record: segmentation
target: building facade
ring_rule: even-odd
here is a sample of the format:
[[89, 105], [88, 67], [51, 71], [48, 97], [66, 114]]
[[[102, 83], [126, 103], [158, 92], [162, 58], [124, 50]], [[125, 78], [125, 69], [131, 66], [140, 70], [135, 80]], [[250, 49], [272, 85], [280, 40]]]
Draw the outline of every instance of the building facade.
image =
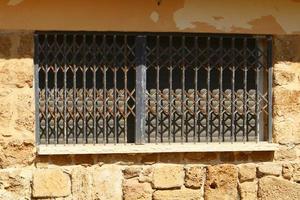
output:
[[300, 199], [300, 24], [300, 2], [295, 0], [266, 0], [243, 2], [235, 0], [221, 2], [213, 0], [206, 2], [194, 0], [122, 0], [100, 1], [67, 0], [61, 1], [5, 0], [0, 3], [0, 184], [0, 199], [158, 199]]

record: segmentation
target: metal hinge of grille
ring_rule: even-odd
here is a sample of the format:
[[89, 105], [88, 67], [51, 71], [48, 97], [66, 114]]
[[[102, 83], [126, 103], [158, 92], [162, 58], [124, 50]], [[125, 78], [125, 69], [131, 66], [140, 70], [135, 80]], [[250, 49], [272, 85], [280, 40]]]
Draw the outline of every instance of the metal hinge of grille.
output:
[[138, 144], [149, 143], [228, 142], [241, 142], [271, 140], [272, 136], [271, 118], [272, 110], [272, 38], [268, 36], [188, 34], [155, 34], [84, 32], [35, 32], [35, 63], [37, 140], [39, 144], [134, 143]]

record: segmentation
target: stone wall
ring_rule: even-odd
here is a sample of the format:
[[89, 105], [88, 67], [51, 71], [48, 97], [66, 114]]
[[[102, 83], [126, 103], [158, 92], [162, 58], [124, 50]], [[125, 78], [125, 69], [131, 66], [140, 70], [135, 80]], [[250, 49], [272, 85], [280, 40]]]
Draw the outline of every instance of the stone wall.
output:
[[162, 199], [173, 199], [300, 199], [300, 36], [276, 36], [274, 43], [274, 111], [273, 115], [274, 141], [280, 144], [279, 150], [274, 152], [238, 152], [216, 153], [178, 153], [140, 154], [88, 155], [42, 156], [36, 155], [36, 148], [34, 140], [34, 102], [33, 75], [33, 47], [32, 32], [24, 31], [2, 31], [0, 35], [0, 199], [24, 199], [115, 199]]

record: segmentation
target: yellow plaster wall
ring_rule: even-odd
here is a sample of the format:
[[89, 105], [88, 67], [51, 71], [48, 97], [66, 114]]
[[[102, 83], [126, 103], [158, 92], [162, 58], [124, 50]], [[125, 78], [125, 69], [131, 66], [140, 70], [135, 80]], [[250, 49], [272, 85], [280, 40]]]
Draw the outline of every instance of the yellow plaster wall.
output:
[[[47, 30], [86, 30], [109, 31], [153, 31], [174, 32], [178, 31], [189, 32], [216, 32], [237, 33], [300, 34], [300, 0], [253, 0], [249, 1], [233, 0], [211, 0], [207, 1], [201, 0], [39, 0], [0, 0], [0, 29]], [[160, 5], [156, 2], [159, 1]]]

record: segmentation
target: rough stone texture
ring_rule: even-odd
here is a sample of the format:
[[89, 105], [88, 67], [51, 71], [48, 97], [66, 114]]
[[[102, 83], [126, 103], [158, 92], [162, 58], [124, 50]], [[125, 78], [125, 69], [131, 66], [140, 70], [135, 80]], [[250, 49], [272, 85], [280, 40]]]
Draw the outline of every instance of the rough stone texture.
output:
[[21, 141], [17, 140], [16, 142], [15, 140], [7, 143], [5, 142], [1, 144], [0, 149], [0, 168], [12, 167], [12, 166], [16, 167], [21, 166], [27, 166], [32, 164], [34, 160], [35, 156], [35, 149], [33, 143], [33, 141]]
[[0, 84], [2, 88], [21, 88], [28, 87], [32, 88], [33, 84], [33, 59], [29, 58], [25, 58], [21, 59], [0, 59]]
[[137, 177], [139, 176], [141, 171], [142, 171], [142, 167], [134, 166], [129, 166], [131, 167], [127, 167], [123, 170], [124, 178], [128, 179], [130, 178]]
[[30, 182], [32, 178], [32, 170], [29, 168], [25, 168], [21, 169], [15, 169], [1, 170], [0, 173], [0, 199], [6, 200], [11, 200], [15, 199], [22, 200], [30, 200], [31, 198], [31, 187]]
[[137, 179], [141, 182], [147, 182], [152, 183], [153, 173], [153, 167], [151, 166], [145, 166], [140, 174], [139, 178]]
[[293, 183], [287, 180], [276, 177], [267, 176], [262, 178], [259, 181], [258, 196], [260, 200], [268, 200], [272, 199], [281, 200], [299, 200], [300, 198], [300, 185], [296, 183]]
[[80, 166], [79, 167], [75, 167], [71, 172], [72, 190], [72, 195], [74, 199], [79, 200], [92, 199], [92, 191], [90, 188], [90, 187], [92, 184], [92, 177], [90, 176], [90, 172], [87, 168]]
[[207, 171], [207, 179], [205, 185], [205, 199], [209, 200], [226, 199], [237, 199], [238, 195], [237, 187], [238, 181], [238, 171], [236, 166], [235, 165], [227, 164], [221, 164], [223, 165], [208, 166]]
[[120, 166], [114, 165], [103, 165], [102, 167], [98, 167], [90, 168], [89, 170], [91, 171], [92, 177], [92, 187], [93, 199], [97, 199], [116, 200], [121, 200], [122, 198], [122, 178], [123, 180], [122, 172]]
[[274, 160], [279, 161], [292, 161], [297, 159], [297, 157], [296, 146], [293, 144], [290, 144], [286, 145], [280, 145], [279, 150], [275, 152], [274, 159]]
[[300, 99], [300, 63], [288, 62], [277, 62], [274, 67], [274, 81], [275, 85], [274, 89], [274, 118], [273, 122], [274, 128], [274, 141], [284, 144], [293, 143], [300, 143], [300, 125], [299, 127], [300, 119], [300, 112], [299, 114], [300, 103], [299, 105]]
[[252, 180], [256, 178], [256, 165], [252, 163], [247, 163], [249, 164], [242, 164], [238, 165], [239, 173], [239, 178], [240, 182], [242, 182]]
[[240, 183], [239, 186], [239, 191], [241, 199], [242, 200], [256, 200], [257, 198], [257, 182], [243, 182], [245, 183]]
[[192, 166], [190, 167], [186, 167], [185, 170], [185, 186], [188, 188], [201, 188], [203, 186], [206, 174], [206, 169], [204, 167], [198, 166]]
[[198, 200], [202, 199], [202, 195], [200, 190], [196, 190], [183, 188], [179, 190], [158, 190], [153, 193], [153, 200]]
[[[21, 89], [15, 88], [8, 88], [0, 84], [0, 152], [0, 168], [3, 168], [15, 166], [26, 166], [31, 164], [35, 158], [34, 135], [33, 131], [34, 129], [34, 102], [33, 100], [34, 92], [32, 88], [25, 88]], [[17, 68], [23, 68], [20, 64]], [[12, 79], [16, 80], [19, 78], [15, 77]], [[33, 70], [31, 65], [31, 71]]]
[[257, 168], [259, 176], [270, 175], [276, 176], [280, 176], [282, 172], [282, 165], [277, 163], [265, 163], [257, 166], [259, 167]]
[[182, 165], [164, 164], [158, 164], [154, 166], [153, 177], [152, 184], [153, 182], [153, 187], [159, 189], [175, 188], [179, 188], [183, 185], [184, 179], [184, 172], [183, 167]]
[[292, 178], [293, 174], [293, 166], [289, 163], [285, 163], [287, 164], [283, 164], [282, 169], [282, 176], [286, 179], [290, 180]]
[[294, 163], [293, 165], [294, 171], [293, 176], [293, 180], [296, 182], [300, 182], [300, 163]]
[[3, 137], [6, 141], [13, 140], [34, 140], [34, 134], [33, 132], [34, 128], [34, 102], [33, 93], [32, 89], [28, 88], [24, 89], [16, 89], [14, 88], [10, 89], [4, 88], [0, 88], [0, 138]]
[[151, 200], [152, 198], [152, 188], [150, 183], [141, 183], [136, 179], [128, 179], [130, 180], [126, 180], [123, 185], [123, 199], [126, 200], [135, 200], [133, 199], [140, 200]]
[[71, 186], [70, 177], [66, 174], [60, 169], [58, 168], [54, 168], [56, 169], [39, 169], [35, 171], [33, 175], [32, 188], [32, 196], [35, 197], [63, 197], [67, 196], [71, 194]]

